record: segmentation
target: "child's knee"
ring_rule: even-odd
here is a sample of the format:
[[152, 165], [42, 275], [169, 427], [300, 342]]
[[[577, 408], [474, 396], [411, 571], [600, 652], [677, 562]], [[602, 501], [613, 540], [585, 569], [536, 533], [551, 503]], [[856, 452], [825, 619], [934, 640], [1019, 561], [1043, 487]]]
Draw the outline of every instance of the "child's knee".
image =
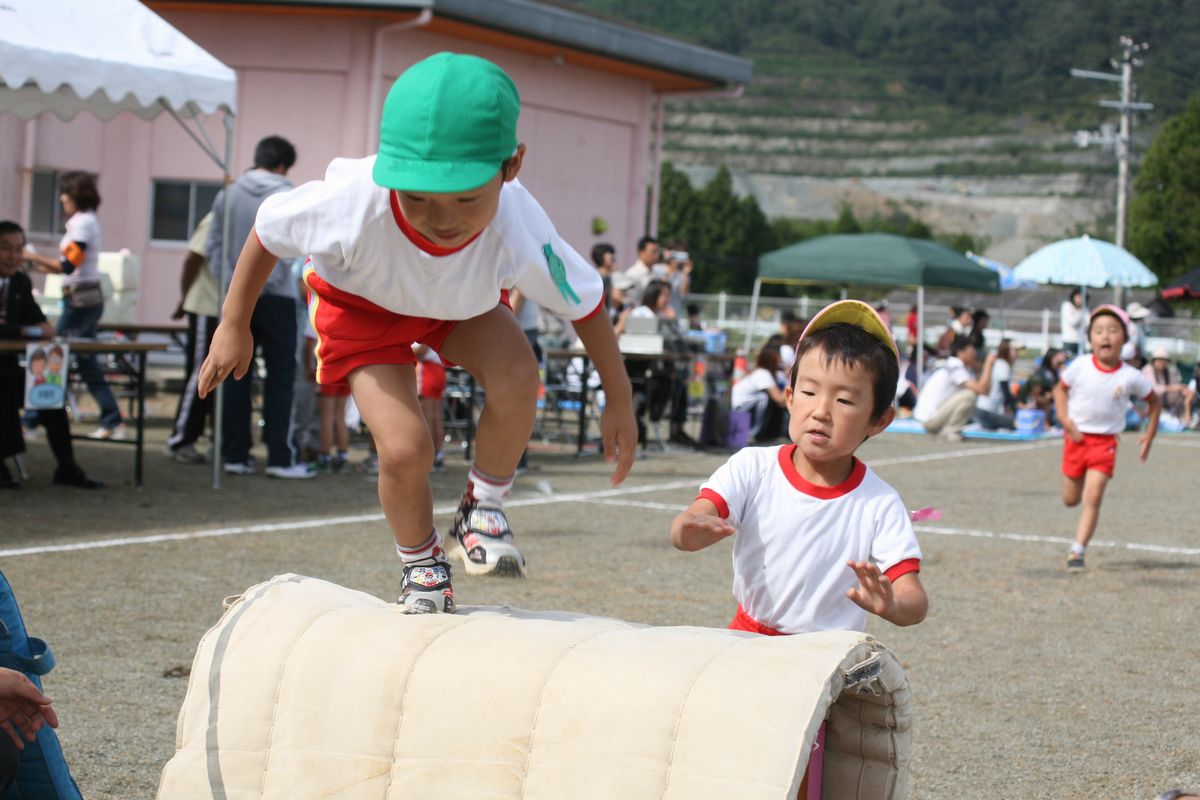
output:
[[514, 357], [494, 371], [491, 382], [492, 386], [487, 388], [490, 394], [501, 393], [507, 398], [522, 402], [527, 400], [532, 402], [536, 399], [537, 389], [540, 380], [537, 362], [530, 353], [527, 357]]
[[1065, 507], [1074, 507], [1079, 505], [1081, 501], [1081, 497], [1079, 493], [1068, 493], [1064, 491], [1062, 499]]
[[403, 438], [392, 438], [376, 437], [376, 445], [379, 469], [382, 474], [391, 475], [401, 475], [410, 473], [424, 477], [432, 467], [434, 458], [434, 449], [431, 439], [426, 436]]

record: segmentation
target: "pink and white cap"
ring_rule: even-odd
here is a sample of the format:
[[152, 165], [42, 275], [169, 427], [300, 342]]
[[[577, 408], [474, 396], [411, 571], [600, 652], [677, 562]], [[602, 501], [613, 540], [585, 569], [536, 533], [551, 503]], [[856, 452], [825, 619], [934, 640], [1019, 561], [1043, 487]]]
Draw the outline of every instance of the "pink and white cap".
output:
[[1131, 323], [1129, 315], [1120, 307], [1113, 304], [1103, 304], [1096, 307], [1089, 315], [1089, 331], [1092, 324], [1098, 315], [1107, 314], [1117, 317], [1122, 323], [1124, 327], [1126, 338], [1130, 337]]

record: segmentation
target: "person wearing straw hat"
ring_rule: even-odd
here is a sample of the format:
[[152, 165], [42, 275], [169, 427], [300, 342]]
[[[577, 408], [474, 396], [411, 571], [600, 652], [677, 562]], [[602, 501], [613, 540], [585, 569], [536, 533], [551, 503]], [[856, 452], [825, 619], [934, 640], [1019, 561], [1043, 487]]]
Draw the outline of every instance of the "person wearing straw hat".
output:
[[1122, 361], [1121, 350], [1129, 337], [1130, 322], [1124, 309], [1105, 303], [1090, 313], [1087, 333], [1092, 352], [1090, 357], [1075, 358], [1063, 372], [1053, 392], [1058, 418], [1064, 432], [1062, 499], [1067, 507], [1082, 505], [1075, 538], [1067, 560], [1067, 570], [1075, 572], [1084, 570], [1086, 549], [1095, 530], [1105, 489], [1114, 474], [1119, 435], [1125, 428], [1126, 410], [1133, 399], [1145, 400], [1149, 408], [1147, 429], [1139, 439], [1139, 459], [1145, 461], [1158, 428], [1161, 404], [1150, 383], [1138, 370]]
[[[564, 241], [541, 206], [517, 179], [527, 148], [517, 140], [518, 92], [510, 77], [494, 63], [475, 56], [442, 52], [414, 64], [394, 82], [383, 105], [379, 153], [363, 159], [334, 159], [323, 178], [265, 200], [243, 249], [202, 376], [202, 391], [208, 392], [229, 374], [244, 375], [250, 359], [247, 313], [275, 258], [308, 258], [303, 280], [312, 292], [309, 311], [317, 336], [317, 382], [327, 385], [346, 380], [378, 447], [380, 500], [403, 566], [399, 604], [409, 613], [451, 612], [455, 608], [448, 555], [459, 558], [468, 574], [524, 575], [525, 557], [516, 546], [502, 505], [533, 427], [538, 383], [537, 361], [506, 300], [511, 288], [573, 323], [603, 381], [608, 401], [600, 424], [606, 457], [617, 462], [611, 481], [622, 482], [632, 465], [637, 445], [630, 386], [604, 305], [601, 275]], [[472, 373], [488, 394], [477, 429], [475, 458], [451, 533], [459, 546], [447, 554], [434, 525], [429, 481], [434, 447], [419, 405], [411, 344], [422, 343]]]

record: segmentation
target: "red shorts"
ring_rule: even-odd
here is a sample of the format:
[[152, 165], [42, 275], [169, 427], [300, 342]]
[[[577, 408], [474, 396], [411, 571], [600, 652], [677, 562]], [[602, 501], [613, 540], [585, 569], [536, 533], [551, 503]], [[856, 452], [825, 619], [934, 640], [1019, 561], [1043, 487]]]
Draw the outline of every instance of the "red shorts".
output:
[[1112, 478], [1114, 473], [1116, 453], [1119, 439], [1115, 434], [1084, 434], [1081, 442], [1077, 443], [1065, 436], [1062, 464], [1062, 473], [1067, 477], [1073, 479], [1083, 478], [1087, 470], [1097, 470]]
[[458, 321], [437, 320], [394, 313], [358, 296], [331, 286], [309, 264], [304, 271], [304, 282], [310, 291], [309, 314], [317, 337], [316, 354], [317, 362], [316, 379], [318, 384], [326, 385], [344, 382], [350, 372], [360, 367], [377, 364], [409, 364], [417, 361], [410, 345], [421, 342], [438, 352]]
[[735, 615], [728, 626], [729, 629], [756, 633], [769, 636], [775, 636], [786, 635], [781, 632], [764, 625], [753, 618], [739, 605], [736, 610]]
[[346, 381], [341, 381], [333, 384], [322, 384], [318, 383], [316, 387], [316, 393], [318, 396], [331, 397], [348, 397], [351, 393], [349, 385]]
[[443, 364], [429, 361], [418, 361], [417, 369], [418, 396], [422, 398], [441, 399], [445, 393], [446, 385], [446, 371]]

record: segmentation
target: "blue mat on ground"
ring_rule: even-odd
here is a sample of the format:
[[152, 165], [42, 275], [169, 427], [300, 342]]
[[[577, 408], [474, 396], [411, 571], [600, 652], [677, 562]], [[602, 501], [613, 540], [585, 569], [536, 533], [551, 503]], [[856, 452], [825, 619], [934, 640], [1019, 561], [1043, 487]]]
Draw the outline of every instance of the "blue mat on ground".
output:
[[926, 432], [923, 426], [916, 419], [910, 418], [901, 419], [897, 418], [886, 428], [885, 432], [898, 433], [921, 434], [925, 436]]
[[[1010, 430], [968, 430], [963, 431], [964, 438], [977, 439], [1027, 442], [1058, 438], [1062, 436], [1061, 431], [1025, 432]], [[885, 432], [928, 435], [922, 425], [915, 418], [895, 419], [887, 428]]]
[[968, 439], [978, 439], [1027, 442], [1061, 438], [1063, 434], [1059, 431], [1030, 432], [1011, 430], [963, 430], [963, 436]]

